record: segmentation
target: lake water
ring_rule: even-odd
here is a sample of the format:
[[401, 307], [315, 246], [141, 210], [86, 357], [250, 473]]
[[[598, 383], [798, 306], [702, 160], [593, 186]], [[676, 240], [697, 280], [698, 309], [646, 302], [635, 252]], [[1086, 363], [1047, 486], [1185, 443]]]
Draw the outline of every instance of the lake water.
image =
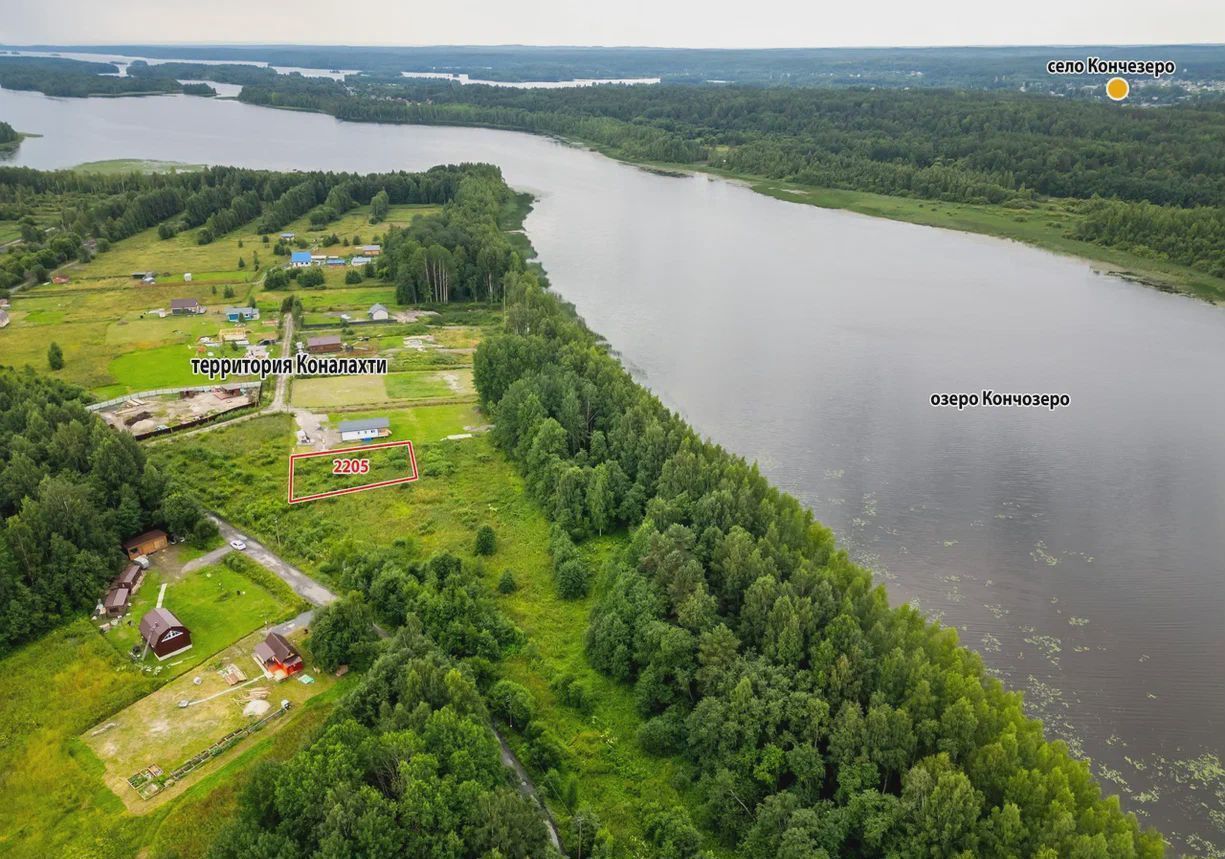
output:
[[[616, 349], [633, 372], [704, 434], [758, 463], [771, 479], [806, 502], [888, 585], [894, 602], [907, 600], [960, 629], [965, 641], [1045, 719], [1050, 732], [1091, 757], [1108, 791], [1122, 793], [1126, 807], [1202, 854], [1225, 841], [1225, 677], [1225, 385], [1225, 310], [1095, 273], [1088, 264], [1003, 241], [779, 202], [722, 180], [661, 176], [547, 139], [493, 130], [338, 123], [329, 117], [191, 97], [74, 100], [0, 91], [0, 119], [45, 137], [24, 140], [15, 162], [44, 169], [109, 158], [167, 159], [272, 168], [418, 169], [445, 162], [488, 161], [501, 165], [508, 180], [540, 198], [525, 225], [555, 286]], [[932, 408], [930, 394], [982, 390], [1067, 393], [1071, 405], [1058, 410]]]

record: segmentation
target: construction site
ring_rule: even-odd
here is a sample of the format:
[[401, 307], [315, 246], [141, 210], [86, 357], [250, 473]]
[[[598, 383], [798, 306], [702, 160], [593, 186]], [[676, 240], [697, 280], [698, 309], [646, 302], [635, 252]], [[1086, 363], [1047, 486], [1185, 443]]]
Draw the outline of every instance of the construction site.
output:
[[139, 439], [201, 424], [223, 414], [258, 403], [260, 388], [259, 383], [236, 383], [210, 387], [188, 388], [160, 392], [134, 394], [98, 409], [97, 413], [110, 425]]

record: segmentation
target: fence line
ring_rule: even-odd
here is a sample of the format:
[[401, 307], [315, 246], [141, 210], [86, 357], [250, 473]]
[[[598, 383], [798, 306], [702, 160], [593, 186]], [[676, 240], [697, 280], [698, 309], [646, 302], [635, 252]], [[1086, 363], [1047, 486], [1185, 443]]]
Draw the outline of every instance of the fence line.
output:
[[131, 393], [102, 402], [86, 406], [87, 410], [93, 412], [99, 411], [135, 398], [151, 397], [190, 392], [207, 392], [220, 388], [237, 388], [244, 390], [261, 387], [262, 381], [247, 381], [231, 383], [227, 382], [198, 386], [165, 388]]

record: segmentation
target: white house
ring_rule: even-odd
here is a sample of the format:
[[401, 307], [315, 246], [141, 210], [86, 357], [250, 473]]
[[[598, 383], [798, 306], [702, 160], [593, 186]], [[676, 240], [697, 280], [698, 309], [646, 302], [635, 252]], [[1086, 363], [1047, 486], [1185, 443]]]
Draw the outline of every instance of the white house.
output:
[[338, 428], [342, 441], [366, 441], [390, 435], [389, 419], [384, 417], [359, 420], [345, 421], [340, 422]]
[[389, 311], [383, 304], [375, 303], [367, 312], [371, 321], [385, 321], [389, 319]]

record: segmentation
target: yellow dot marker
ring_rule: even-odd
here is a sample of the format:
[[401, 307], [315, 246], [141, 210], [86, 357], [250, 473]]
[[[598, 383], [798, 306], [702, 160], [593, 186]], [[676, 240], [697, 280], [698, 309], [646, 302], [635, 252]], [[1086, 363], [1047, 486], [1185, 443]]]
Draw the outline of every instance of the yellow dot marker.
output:
[[1128, 97], [1130, 90], [1129, 82], [1125, 79], [1120, 77], [1114, 77], [1109, 80], [1106, 85], [1106, 92], [1109, 98], [1114, 101], [1122, 101]]

